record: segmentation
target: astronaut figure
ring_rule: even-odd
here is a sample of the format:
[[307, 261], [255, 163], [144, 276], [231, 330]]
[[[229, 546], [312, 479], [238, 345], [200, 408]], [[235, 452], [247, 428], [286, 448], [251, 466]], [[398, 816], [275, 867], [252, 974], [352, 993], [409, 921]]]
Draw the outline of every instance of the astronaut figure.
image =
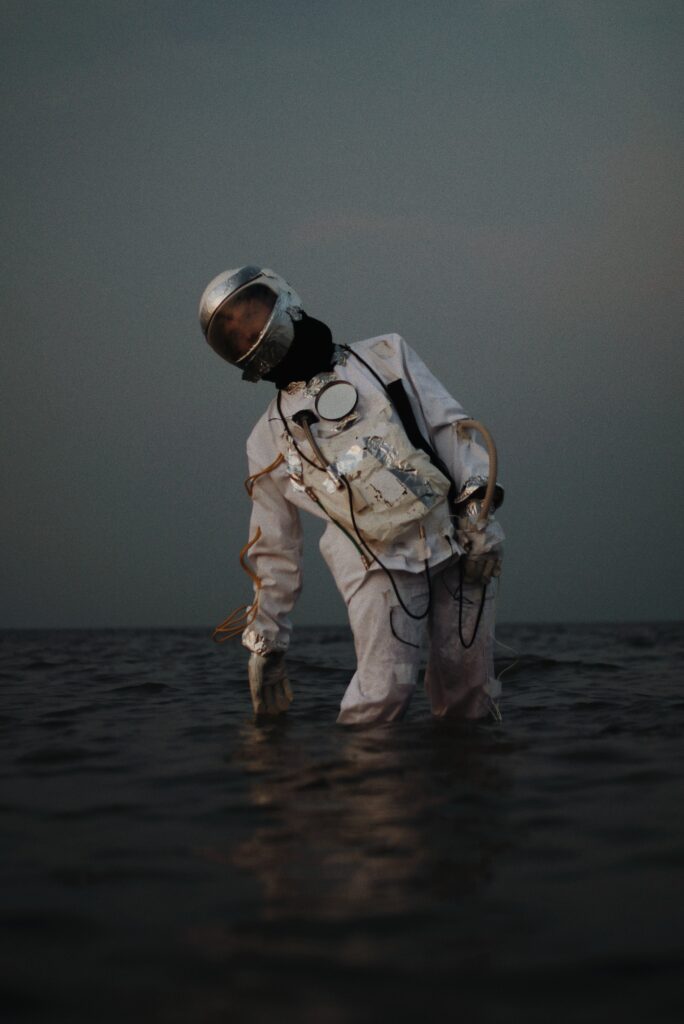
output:
[[248, 265], [219, 275], [207, 286], [200, 303], [200, 322], [208, 343], [223, 358], [242, 369], [244, 380], [274, 382], [277, 393], [246, 442], [250, 477], [246, 483], [254, 506], [244, 564], [254, 581], [254, 603], [239, 617], [232, 616], [216, 631], [219, 640], [239, 633], [250, 654], [248, 672], [254, 712], [272, 716], [286, 711], [293, 697], [284, 662], [292, 631], [289, 616], [301, 589], [301, 508], [326, 521], [319, 547], [348, 609], [358, 666], [342, 700], [338, 722], [344, 725], [390, 722], [405, 714], [418, 678], [422, 644], [429, 642], [425, 684], [433, 715], [475, 719], [498, 714], [499, 683], [494, 676], [492, 654], [496, 579], [500, 570], [503, 534], [493, 514], [503, 494], [489, 477], [490, 461], [486, 449], [475, 441], [465, 413], [398, 334], [388, 334], [347, 345], [334, 344], [329, 327], [304, 313], [299, 297], [282, 278], [267, 269]]

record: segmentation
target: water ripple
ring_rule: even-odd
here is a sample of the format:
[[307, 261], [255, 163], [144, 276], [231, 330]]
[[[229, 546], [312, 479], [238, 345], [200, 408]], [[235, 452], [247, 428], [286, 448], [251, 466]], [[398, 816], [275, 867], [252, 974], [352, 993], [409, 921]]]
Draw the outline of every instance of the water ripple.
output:
[[287, 719], [255, 725], [250, 712], [243, 650], [212, 645], [204, 631], [9, 632], [2, 635], [2, 815], [5, 852], [2, 922], [9, 936], [7, 1005], [26, 1020], [217, 1024], [224, 1021], [358, 1022], [443, 1014], [443, 1004], [482, 1023], [507, 1019], [569, 1024], [579, 1019], [664, 1020], [679, 993], [681, 918], [678, 896], [684, 847], [681, 662], [684, 628], [669, 624], [520, 627], [500, 630], [506, 649], [496, 661], [504, 680], [503, 723], [433, 722], [421, 690], [402, 724], [346, 731], [335, 725], [336, 710], [354, 665], [353, 646], [346, 628], [299, 631], [290, 661], [296, 703]]

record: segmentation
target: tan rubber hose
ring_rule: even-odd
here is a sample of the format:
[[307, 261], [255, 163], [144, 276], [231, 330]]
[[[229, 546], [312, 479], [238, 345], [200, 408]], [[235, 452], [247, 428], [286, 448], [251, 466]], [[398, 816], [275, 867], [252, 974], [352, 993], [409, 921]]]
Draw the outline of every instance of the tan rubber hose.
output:
[[485, 442], [489, 458], [489, 471], [488, 482], [478, 518], [480, 520], [485, 520], [488, 516], [496, 488], [498, 464], [498, 459], [496, 445], [490, 432], [482, 423], [474, 419], [462, 419], [457, 422], [457, 429], [465, 428], [475, 430], [481, 434]]

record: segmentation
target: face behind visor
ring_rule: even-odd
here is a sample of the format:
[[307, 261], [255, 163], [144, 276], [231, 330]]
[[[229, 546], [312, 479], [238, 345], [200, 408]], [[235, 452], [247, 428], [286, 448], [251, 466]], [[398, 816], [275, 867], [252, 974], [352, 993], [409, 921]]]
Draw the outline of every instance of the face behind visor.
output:
[[286, 281], [271, 271], [253, 266], [247, 266], [218, 275], [207, 287], [200, 302], [199, 314], [201, 325], [208, 343], [220, 356], [243, 370], [243, 379], [256, 382], [277, 366], [290, 349], [294, 336], [294, 322], [302, 317], [301, 300]]

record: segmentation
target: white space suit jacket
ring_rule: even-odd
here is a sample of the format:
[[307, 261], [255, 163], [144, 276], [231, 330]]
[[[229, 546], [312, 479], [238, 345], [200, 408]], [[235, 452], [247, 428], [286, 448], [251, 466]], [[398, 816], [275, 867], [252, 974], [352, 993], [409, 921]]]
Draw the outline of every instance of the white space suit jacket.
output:
[[[328, 521], [320, 543], [321, 551], [345, 600], [349, 600], [368, 572], [381, 571], [377, 563], [366, 564], [352, 541], [334, 524], [298, 483], [296, 469], [299, 461], [274, 399], [249, 436], [247, 450], [250, 477], [255, 477], [251, 492], [253, 505], [249, 537], [257, 539], [250, 545], [248, 558], [259, 581], [256, 587], [252, 620], [241, 636], [244, 647], [261, 654], [288, 648], [291, 631], [289, 615], [301, 590], [302, 534], [298, 509], [303, 509]], [[486, 451], [469, 437], [457, 434], [456, 423], [468, 416], [399, 335], [389, 334], [358, 342], [351, 346], [386, 383], [401, 378], [422, 435], [428, 440], [447, 467], [461, 497], [482, 486], [488, 478], [488, 457]], [[452, 530], [444, 530], [444, 517], [428, 515], [423, 521], [423, 532], [410, 531], [391, 543], [374, 544], [374, 550], [389, 569], [419, 572], [461, 553]], [[384, 390], [365, 366], [353, 355], [336, 346], [335, 377], [355, 384], [361, 405], [365, 397], [386, 403], [390, 416], [399, 421]], [[296, 385], [281, 393], [281, 409], [290, 430], [295, 432], [291, 418], [298, 410], [314, 407], [315, 387]], [[278, 462], [268, 473], [261, 472]]]

